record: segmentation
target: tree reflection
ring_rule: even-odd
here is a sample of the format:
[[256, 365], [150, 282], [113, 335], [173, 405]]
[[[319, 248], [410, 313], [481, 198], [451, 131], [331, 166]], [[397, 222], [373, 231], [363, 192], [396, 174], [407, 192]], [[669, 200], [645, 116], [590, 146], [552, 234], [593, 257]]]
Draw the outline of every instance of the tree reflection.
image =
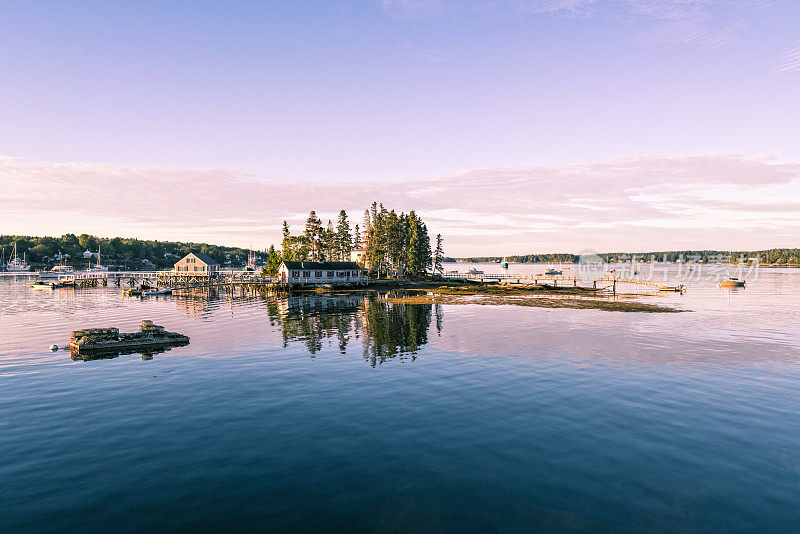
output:
[[[284, 346], [301, 341], [312, 357], [324, 347], [326, 343], [336, 342], [340, 353], [346, 353], [348, 344], [355, 340], [362, 340], [364, 359], [374, 366], [395, 358], [415, 360], [418, 350], [428, 342], [428, 334], [433, 315], [433, 306], [429, 304], [392, 304], [382, 301], [380, 296], [342, 295], [308, 295], [281, 297], [267, 302], [267, 309], [271, 323], [281, 327]], [[441, 332], [442, 320], [442, 309], [436, 309], [436, 330]]]

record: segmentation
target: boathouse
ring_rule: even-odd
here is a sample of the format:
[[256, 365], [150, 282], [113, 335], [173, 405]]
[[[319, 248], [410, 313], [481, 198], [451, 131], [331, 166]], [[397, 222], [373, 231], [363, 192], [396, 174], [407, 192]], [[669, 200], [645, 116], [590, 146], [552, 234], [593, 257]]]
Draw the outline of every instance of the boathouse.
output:
[[197, 252], [198, 253], [189, 253], [174, 265], [174, 271], [178, 272], [189, 273], [200, 275], [210, 275], [215, 273], [220, 270], [220, 265], [212, 258], [205, 254]]
[[362, 280], [361, 269], [356, 262], [322, 262], [300, 261], [282, 261], [278, 271], [278, 277], [282, 283], [299, 284], [326, 284], [359, 282]]

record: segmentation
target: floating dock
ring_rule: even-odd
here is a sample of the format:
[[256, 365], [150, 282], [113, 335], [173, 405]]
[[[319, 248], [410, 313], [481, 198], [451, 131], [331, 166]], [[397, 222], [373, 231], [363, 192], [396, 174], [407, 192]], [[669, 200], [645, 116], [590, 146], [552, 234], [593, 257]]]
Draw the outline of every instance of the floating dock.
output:
[[118, 328], [98, 328], [73, 331], [71, 337], [69, 346], [73, 356], [78, 355], [116, 354], [140, 351], [157, 350], [166, 347], [187, 345], [190, 338], [181, 334], [166, 331], [163, 326], [155, 325], [152, 321], [143, 320], [138, 332], [130, 333], [120, 333]]

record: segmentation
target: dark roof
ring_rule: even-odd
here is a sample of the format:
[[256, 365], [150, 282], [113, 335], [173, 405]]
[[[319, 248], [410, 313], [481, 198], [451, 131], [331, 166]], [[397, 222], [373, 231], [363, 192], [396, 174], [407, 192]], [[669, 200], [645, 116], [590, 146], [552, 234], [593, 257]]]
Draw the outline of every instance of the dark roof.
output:
[[292, 270], [360, 270], [359, 265], [355, 262], [323, 262], [301, 261], [283, 261], [282, 263], [286, 265], [287, 269]]
[[212, 258], [208, 255], [200, 252], [193, 252], [189, 254], [191, 254], [198, 258], [199, 260], [207, 265], [219, 265], [217, 261]]

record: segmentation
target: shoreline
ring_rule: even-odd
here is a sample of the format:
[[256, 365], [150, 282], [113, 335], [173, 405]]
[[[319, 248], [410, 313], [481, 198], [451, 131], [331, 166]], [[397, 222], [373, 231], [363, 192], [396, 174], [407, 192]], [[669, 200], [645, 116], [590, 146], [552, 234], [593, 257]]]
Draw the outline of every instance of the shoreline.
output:
[[595, 309], [609, 311], [653, 313], [681, 313], [686, 311], [675, 307], [641, 302], [627, 299], [637, 299], [647, 295], [627, 293], [618, 293], [613, 301], [603, 297], [608, 295], [592, 289], [577, 287], [558, 288], [545, 285], [538, 286], [528, 285], [485, 285], [465, 283], [429, 281], [410, 281], [387, 280], [375, 281], [360, 287], [324, 287], [293, 289], [292, 292], [336, 295], [337, 294], [364, 293], [385, 290], [405, 292], [409, 294], [381, 297], [382, 301], [389, 303], [424, 304], [442, 304], [463, 305], [467, 304], [490, 305], [509, 305], [530, 307], [585, 309]]

